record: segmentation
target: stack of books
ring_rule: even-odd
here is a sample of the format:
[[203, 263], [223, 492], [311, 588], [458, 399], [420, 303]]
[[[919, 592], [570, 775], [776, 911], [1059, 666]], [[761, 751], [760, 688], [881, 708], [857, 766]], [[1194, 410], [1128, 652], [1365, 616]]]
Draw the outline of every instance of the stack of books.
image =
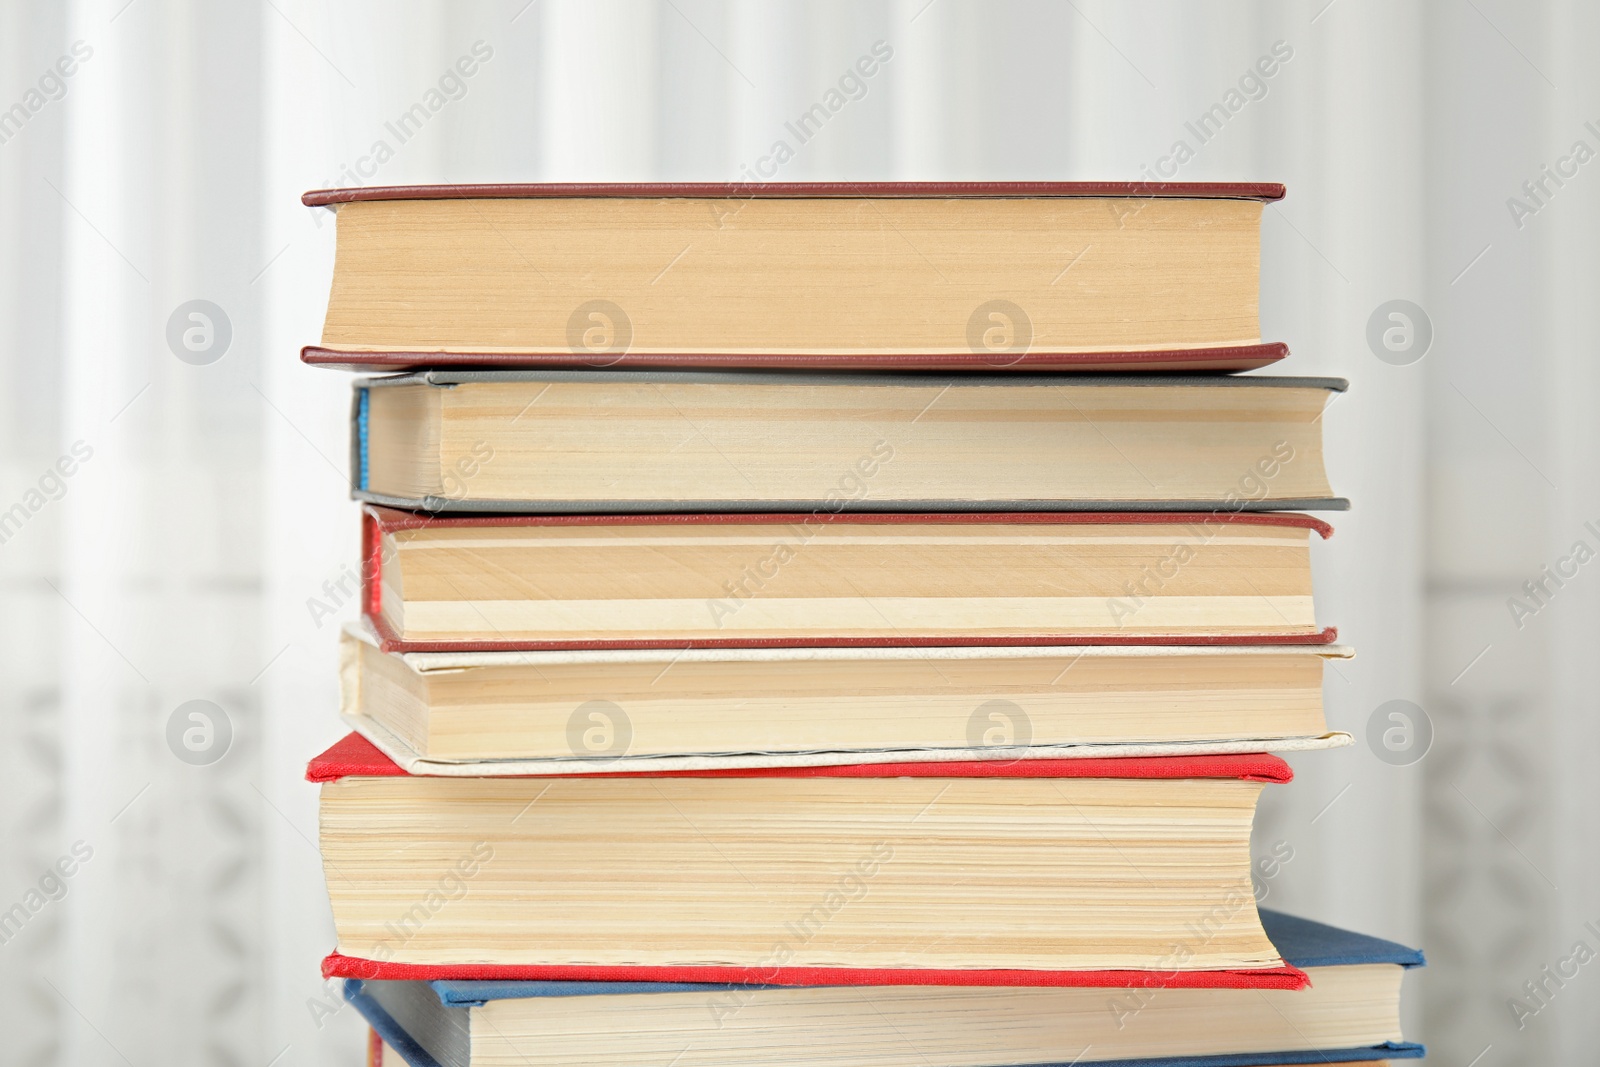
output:
[[337, 259], [324, 334], [306, 362], [381, 372], [354, 385], [351, 462], [363, 516], [363, 621], [341, 635], [341, 713], [353, 732], [310, 763], [338, 948], [323, 963], [375, 1030], [370, 1058], [386, 1065], [598, 1064], [952, 1067], [1127, 1062], [1239, 1065], [1381, 1061], [1422, 1055], [1399, 1031], [1401, 973], [1422, 959], [1404, 946], [1257, 908], [1249, 840], [1257, 797], [1292, 777], [1280, 754], [1350, 743], [1323, 720], [1322, 669], [1345, 650], [1312, 611], [1311, 544], [1332, 530], [1304, 512], [1341, 510], [1324, 473], [1320, 419], [1340, 380], [1243, 375], [1287, 354], [1259, 340], [1259, 217], [1279, 185], [961, 184], [394, 187], [312, 192], [305, 203], [337, 209]]

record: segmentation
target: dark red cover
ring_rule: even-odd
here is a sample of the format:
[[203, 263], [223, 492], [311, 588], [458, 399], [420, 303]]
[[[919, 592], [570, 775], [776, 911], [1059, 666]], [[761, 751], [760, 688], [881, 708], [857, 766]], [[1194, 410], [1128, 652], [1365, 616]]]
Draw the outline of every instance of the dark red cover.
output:
[[[900, 198], [969, 199], [1062, 197], [1279, 200], [1286, 192], [1280, 183], [1162, 182], [832, 182], [778, 183], [556, 183], [364, 187], [308, 191], [301, 199], [307, 206], [337, 208], [340, 204], [363, 201], [466, 199], [593, 198], [797, 199]], [[1109, 352], [1034, 351], [1001, 357], [980, 353], [910, 353], [853, 355], [793, 353], [628, 353], [606, 356], [601, 366], [673, 368], [758, 368], [874, 370], [1072, 371], [1093, 373], [1142, 372], [1235, 372], [1261, 368], [1281, 360], [1289, 351], [1283, 343]], [[311, 345], [301, 349], [305, 364], [371, 372], [443, 367], [509, 368], [594, 366], [594, 356], [579, 353], [399, 351], [354, 351]]]
[[[1304, 972], [1292, 966], [1201, 971], [962, 969], [593, 965], [425, 965], [377, 961], [333, 952], [322, 963], [324, 977], [408, 980], [474, 979], [701, 982], [807, 986], [842, 985], [1033, 986], [1247, 988], [1301, 989], [1310, 984]], [[900, 777], [1187, 778], [1231, 778], [1282, 784], [1293, 778], [1288, 763], [1268, 753], [1188, 756], [978, 761], [656, 772], [648, 771], [612, 772], [562, 777]], [[317, 784], [349, 776], [406, 777], [406, 772], [360, 735], [351, 733], [308, 763], [307, 779]]]
[[[1231, 778], [1277, 784], [1291, 782], [1294, 772], [1284, 760], [1267, 752], [1153, 757], [1123, 757], [891, 763], [820, 766], [659, 771], [649, 770], [605, 771], [574, 775], [515, 775], [486, 777], [550, 778], [684, 777], [699, 778], [898, 778], [902, 777], [965, 778], [1103, 778], [1136, 779]], [[348, 777], [383, 777], [410, 776], [362, 735], [352, 732], [310, 761], [305, 775], [309, 782], [322, 783]]]
[[[1287, 356], [1289, 347], [1281, 342], [1245, 346], [1110, 352], [1057, 352], [1035, 351], [1000, 357], [970, 353], [885, 353], [865, 355], [781, 353], [629, 353], [603, 357], [604, 367], [663, 368], [749, 368], [814, 370], [909, 371], [1069, 371], [1085, 373], [1215, 373], [1254, 370], [1273, 364]], [[308, 365], [371, 373], [436, 368], [469, 368], [502, 369], [550, 367], [580, 368], [597, 366], [595, 356], [567, 353], [436, 351], [355, 351], [305, 345], [300, 359]]]
[[887, 968], [576, 965], [423, 965], [379, 961], [332, 952], [322, 962], [323, 977], [371, 980], [642, 981], [795, 986], [854, 986], [889, 985], [1132, 988], [1214, 988], [1299, 990], [1310, 986], [1306, 972], [1289, 965], [1253, 969], [1166, 971], [1114, 970], [929, 969]]
[[[818, 519], [813, 513], [749, 514], [569, 515], [510, 515], [442, 516], [369, 505], [363, 509], [362, 546], [363, 613], [384, 652], [448, 652], [695, 648], [1113, 646], [1328, 645], [1337, 639], [1337, 629], [1329, 626], [1318, 633], [1156, 636], [1090, 635], [1027, 635], [1008, 637], [871, 637], [682, 639], [547, 641], [418, 641], [402, 639], [381, 617], [382, 533], [432, 527], [575, 525], [648, 525], [756, 524], [787, 525]], [[1304, 514], [1259, 512], [1013, 512], [890, 513], [840, 512], [826, 515], [829, 524], [1049, 524], [1186, 525], [1212, 523], [1297, 527], [1312, 530], [1325, 539], [1333, 534], [1330, 524]]]
[[382, 186], [313, 190], [302, 195], [304, 205], [330, 207], [349, 202], [395, 200], [566, 198], [729, 199], [810, 198], [993, 198], [1056, 197], [1280, 200], [1287, 192], [1281, 183], [1210, 182], [1071, 182], [1045, 181], [867, 182], [830, 181], [816, 182], [746, 183], [526, 183]]

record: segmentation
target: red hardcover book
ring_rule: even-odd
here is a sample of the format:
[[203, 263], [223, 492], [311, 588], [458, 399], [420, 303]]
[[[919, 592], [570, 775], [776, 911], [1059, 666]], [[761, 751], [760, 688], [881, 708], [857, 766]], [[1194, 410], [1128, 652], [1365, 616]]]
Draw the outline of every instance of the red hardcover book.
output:
[[[1249, 882], [1249, 816], [1261, 787], [1291, 779], [1289, 765], [1270, 755], [961, 762], [453, 779], [411, 777], [364, 739], [353, 733], [310, 762], [306, 778], [323, 786], [322, 844], [341, 947], [322, 964], [325, 976], [371, 979], [468, 979], [727, 982], [773, 985], [957, 985], [1302, 988], [1306, 974], [1284, 963], [1262, 929]], [[738, 962], [705, 962], [702, 936], [742, 908], [779, 917], [760, 929], [760, 958]], [[1141, 966], [1052, 967], [1037, 946], [1059, 946], [1057, 959], [1118, 957], [1100, 943], [1106, 930], [1138, 930], [1127, 956]], [[1085, 864], [1048, 875], [1049, 864], [1074, 849]], [[669, 942], [660, 961], [628, 962], [652, 947], [652, 936]], [[1181, 904], [1174, 895], [1210, 877], [1217, 882]], [[469, 853], [441, 879], [433, 865]], [[938, 932], [934, 941], [917, 942], [918, 923]], [[710, 860], [713, 873], [697, 879], [694, 864]], [[858, 954], [863, 965], [840, 965], [836, 956]], [[890, 943], [921, 946], [897, 957]]]
[[[1306, 515], [1231, 511], [1195, 513], [1024, 512], [593, 515], [428, 515], [369, 505], [363, 514], [363, 611], [385, 652], [707, 648], [1331, 644], [1337, 630], [1317, 625], [1310, 614], [1309, 536], [1331, 537], [1332, 526]], [[574, 621], [572, 603], [651, 611], [654, 624], [595, 616]], [[804, 593], [806, 627], [773, 614], [796, 599]], [[912, 604], [925, 619], [892, 617], [895, 602]], [[663, 591], [638, 601], [616, 583]], [[989, 626], [979, 616], [992, 606], [1006, 617]], [[414, 557], [423, 573], [408, 581], [407, 563]], [[1022, 611], [1044, 624], [1016, 624]], [[668, 617], [684, 620], [675, 633], [665, 624]], [[818, 616], [839, 621], [819, 632]], [[925, 618], [937, 600], [939, 618]]]
[[789, 368], [798, 369], [1226, 372], [1262, 368], [1284, 357], [1287, 347], [1258, 337], [1259, 222], [1263, 204], [1285, 195], [1274, 183], [1030, 182], [522, 184], [374, 187], [308, 191], [304, 204], [339, 211], [339, 244], [332, 298], [321, 344], [302, 349], [307, 364], [371, 370], [459, 367]]

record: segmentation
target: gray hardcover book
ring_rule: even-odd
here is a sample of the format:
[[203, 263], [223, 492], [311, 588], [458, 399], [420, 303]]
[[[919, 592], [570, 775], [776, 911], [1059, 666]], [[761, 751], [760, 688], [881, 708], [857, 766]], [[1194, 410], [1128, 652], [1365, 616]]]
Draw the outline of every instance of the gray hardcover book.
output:
[[894, 374], [608, 370], [437, 370], [357, 381], [352, 412], [353, 496], [373, 503], [427, 512], [573, 513], [1077, 511], [1090, 512], [1342, 510], [1349, 504], [1331, 493], [1322, 457], [1321, 415], [1330, 397], [1347, 386], [1342, 379], [1212, 375]]

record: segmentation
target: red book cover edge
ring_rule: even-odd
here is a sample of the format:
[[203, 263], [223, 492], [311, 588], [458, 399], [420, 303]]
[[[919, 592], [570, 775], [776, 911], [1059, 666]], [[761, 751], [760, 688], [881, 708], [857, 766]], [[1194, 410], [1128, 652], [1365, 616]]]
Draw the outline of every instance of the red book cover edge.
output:
[[1287, 191], [1282, 183], [1210, 182], [1061, 182], [1057, 181], [873, 182], [834, 181], [830, 182], [735, 183], [538, 183], [381, 186], [312, 190], [303, 194], [302, 203], [309, 207], [334, 207], [340, 204], [363, 201], [469, 199], [592, 198], [701, 199], [848, 198], [941, 198], [1094, 197], [1281, 200]]
[[1304, 971], [1286, 964], [1270, 968], [1184, 971], [861, 968], [821, 967], [523, 965], [504, 966], [483, 964], [429, 965], [384, 962], [332, 952], [322, 962], [323, 977], [371, 980], [642, 981], [797, 986], [911, 985], [1041, 987], [1303, 989], [1311, 985]]
[[[623, 770], [559, 776], [521, 775], [483, 777], [558, 778], [676, 777], [701, 778], [888, 778], [911, 777], [952, 778], [1105, 778], [1134, 779], [1229, 778], [1277, 784], [1291, 782], [1294, 772], [1284, 760], [1269, 753], [1245, 753], [1147, 757], [1122, 757], [855, 764], [820, 766], [661, 771]], [[351, 732], [309, 762], [305, 778], [316, 784], [348, 777], [385, 777], [410, 776], [361, 734]]]

